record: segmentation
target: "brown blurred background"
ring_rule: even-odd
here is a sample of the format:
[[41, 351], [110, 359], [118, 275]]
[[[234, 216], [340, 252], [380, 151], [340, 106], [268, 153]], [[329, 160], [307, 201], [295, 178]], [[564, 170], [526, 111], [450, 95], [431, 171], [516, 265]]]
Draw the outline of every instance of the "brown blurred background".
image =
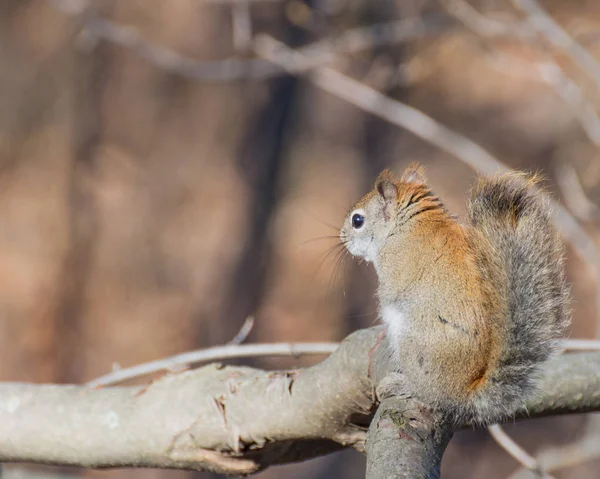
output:
[[[104, 19], [145, 41], [178, 53], [189, 62], [252, 58], [252, 45], [244, 41], [244, 20], [250, 18], [252, 33], [267, 33], [295, 48], [378, 23], [422, 18], [428, 33], [339, 55], [327, 64], [396, 99], [408, 103], [485, 147], [510, 167], [540, 170], [548, 177], [548, 188], [568, 206], [595, 242], [600, 235], [600, 158], [598, 146], [590, 137], [600, 92], [600, 84], [580, 70], [570, 56], [539, 42], [503, 35], [492, 37], [469, 28], [455, 16], [465, 2], [422, 0], [253, 0], [247, 7], [222, 0], [97, 0], [91, 1], [1, 0], [0, 13], [0, 381], [80, 383], [110, 371], [114, 363], [125, 366], [231, 340], [248, 314], [257, 319], [248, 341], [338, 341], [356, 329], [376, 322], [373, 272], [352, 262], [340, 266], [329, 252], [336, 239], [309, 240], [333, 234], [347, 210], [385, 166], [399, 173], [410, 160], [425, 163], [432, 185], [453, 211], [462, 212], [465, 192], [476, 174], [468, 166], [420, 139], [310, 85], [305, 79], [279, 74], [260, 79], [250, 67], [235, 78], [222, 80], [222, 64], [202, 64], [208, 78], [200, 78], [177, 59], [170, 67], [144, 57], [143, 46], [124, 46], [103, 37]], [[504, 478], [519, 466], [482, 431], [457, 433], [443, 461], [444, 478]], [[576, 441], [589, 432], [589, 416], [529, 421], [506, 427], [531, 453]], [[600, 59], [600, 2], [547, 0], [542, 5], [590, 53]], [[569, 272], [575, 294], [573, 338], [594, 338], [597, 327], [595, 268], [569, 249]], [[300, 464], [273, 468], [256, 477], [364, 478], [364, 458], [350, 451]], [[525, 16], [507, 0], [482, 0], [469, 4], [495, 22], [513, 23]], [[564, 83], [542, 81], [537, 66], [549, 58], [580, 90], [581, 102], [564, 101]], [[217, 477], [207, 473], [131, 471], [74, 472], [99, 477]], [[596, 460], [555, 473], [560, 478], [600, 477]], [[306, 366], [317, 358], [253, 361], [260, 367]], [[592, 112], [587, 124], [577, 117], [580, 111]]]

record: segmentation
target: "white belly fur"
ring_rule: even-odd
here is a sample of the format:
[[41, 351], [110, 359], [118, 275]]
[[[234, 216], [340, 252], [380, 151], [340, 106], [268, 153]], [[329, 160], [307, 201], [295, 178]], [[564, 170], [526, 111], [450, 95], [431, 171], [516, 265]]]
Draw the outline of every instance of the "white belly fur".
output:
[[393, 348], [396, 349], [401, 338], [405, 333], [407, 326], [406, 315], [398, 308], [394, 306], [384, 306], [381, 310], [381, 317], [386, 326], [387, 326], [389, 339]]

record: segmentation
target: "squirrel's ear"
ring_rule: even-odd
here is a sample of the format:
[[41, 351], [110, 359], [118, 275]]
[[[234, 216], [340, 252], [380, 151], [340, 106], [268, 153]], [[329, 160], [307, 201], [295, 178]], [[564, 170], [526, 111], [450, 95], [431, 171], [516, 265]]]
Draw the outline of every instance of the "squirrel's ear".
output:
[[401, 182], [406, 183], [423, 184], [423, 185], [427, 184], [427, 180], [424, 168], [416, 162], [411, 162], [408, 166], [401, 178]]
[[396, 185], [396, 181], [394, 176], [392, 172], [386, 169], [379, 175], [376, 181], [376, 189], [386, 202], [391, 201], [395, 201], [398, 196], [398, 189]]

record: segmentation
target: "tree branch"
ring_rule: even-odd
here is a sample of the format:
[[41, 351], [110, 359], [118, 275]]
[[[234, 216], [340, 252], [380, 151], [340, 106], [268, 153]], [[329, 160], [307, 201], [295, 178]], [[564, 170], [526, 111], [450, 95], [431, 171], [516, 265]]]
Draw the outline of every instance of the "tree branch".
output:
[[512, 0], [513, 5], [524, 12], [527, 16], [527, 20], [535, 30], [536, 30], [547, 40], [557, 48], [561, 50], [568, 55], [575, 64], [585, 72], [600, 86], [600, 64], [591, 53], [573, 39], [566, 30], [557, 23], [542, 7], [536, 0]]
[[273, 464], [297, 461], [353, 446], [361, 450], [374, 403], [369, 375], [369, 350], [375, 346], [380, 329], [358, 331], [345, 340], [334, 354], [321, 363], [303, 370], [272, 372], [243, 367], [224, 367], [214, 364], [196, 370], [164, 376], [146, 387], [92, 389], [80, 386], [0, 384], [0, 462], [25, 462], [82, 466], [98, 468], [113, 467], [153, 467], [209, 470], [225, 474], [249, 474]]
[[506, 452], [523, 466], [527, 470], [534, 474], [537, 478], [546, 479], [554, 479], [546, 473], [544, 469], [535, 458], [531, 456], [528, 452], [509, 436], [499, 424], [494, 424], [488, 427], [488, 431], [499, 446], [503, 448]]
[[[272, 465], [297, 461], [351, 447], [363, 452], [366, 433], [377, 405], [373, 394], [374, 388], [385, 367], [376, 363], [385, 359], [381, 327], [356, 332], [347, 338], [329, 358], [310, 368], [288, 371], [265, 371], [251, 368], [210, 365], [196, 370], [164, 376], [145, 387], [121, 387], [93, 389], [83, 386], [12, 384], [0, 384], [0, 462], [27, 462], [100, 468], [113, 467], [152, 467], [208, 470], [231, 475], [249, 474]], [[409, 400], [385, 400], [372, 427], [369, 441], [370, 463], [377, 457], [387, 457], [386, 446], [404, 450], [400, 456], [429, 471], [435, 471], [443, 450], [453, 431], [425, 409], [421, 411]], [[561, 355], [548, 365], [541, 382], [543, 394], [530, 402], [517, 418], [600, 410], [600, 353]], [[392, 441], [390, 425], [407, 435]], [[412, 443], [410, 438], [424, 435], [426, 441]], [[370, 464], [369, 471], [378, 471], [379, 464]], [[435, 430], [434, 438], [424, 434]], [[410, 418], [404, 422], [396, 418]]]
[[172, 371], [176, 369], [185, 368], [201, 362], [217, 361], [225, 359], [248, 357], [275, 356], [296, 356], [312, 354], [316, 355], [329, 354], [336, 350], [339, 344], [335, 343], [271, 343], [265, 344], [255, 343], [245, 345], [233, 344], [185, 352], [177, 355], [140, 364], [127, 368], [119, 369], [88, 382], [86, 386], [93, 387], [106, 386], [123, 382], [135, 378], [163, 371]]
[[[208, 83], [224, 83], [245, 80], [264, 80], [288, 74], [285, 70], [269, 61], [259, 58], [245, 58], [237, 56], [221, 60], [201, 61], [189, 58], [173, 50], [149, 41], [139, 34], [135, 28], [124, 26], [95, 14], [89, 7], [89, 2], [81, 0], [48, 0], [54, 7], [63, 13], [72, 17], [80, 23], [84, 39], [92, 46], [100, 40], [124, 47], [162, 70], [187, 78]], [[452, 19], [437, 15], [425, 17], [388, 22], [348, 30], [338, 37], [322, 39], [301, 48], [305, 61], [301, 64], [296, 65], [296, 72], [301, 73], [320, 66], [329, 64], [342, 56], [357, 53], [389, 44], [401, 44], [416, 39], [424, 38], [444, 31], [453, 23]], [[250, 48], [251, 25], [246, 11], [240, 12], [245, 2], [231, 0], [231, 4], [238, 8], [234, 27], [235, 45], [239, 48]]]
[[398, 478], [438, 478], [440, 474], [440, 465], [443, 454], [454, 432], [453, 428], [440, 415], [433, 413], [430, 409], [414, 400], [405, 400], [395, 397], [383, 400], [370, 426], [367, 444], [367, 479]]

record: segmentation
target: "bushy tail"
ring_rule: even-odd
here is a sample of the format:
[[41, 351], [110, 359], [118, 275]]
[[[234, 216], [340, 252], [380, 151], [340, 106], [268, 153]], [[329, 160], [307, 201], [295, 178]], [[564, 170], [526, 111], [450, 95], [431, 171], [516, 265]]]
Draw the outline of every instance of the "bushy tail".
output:
[[501, 352], [498, 364], [482, 392], [482, 397], [475, 399], [474, 409], [478, 422], [487, 423], [500, 419], [503, 415], [511, 414], [522, 404], [528, 393], [534, 389], [536, 369], [559, 347], [557, 339], [564, 335], [570, 319], [569, 302], [569, 291], [565, 279], [563, 252], [561, 241], [553, 224], [551, 207], [548, 197], [537, 187], [537, 180], [520, 173], [512, 173], [490, 178], [480, 178], [470, 193], [469, 215], [472, 225], [484, 235], [491, 244], [495, 257], [493, 262], [504, 269], [502, 276], [508, 279], [508, 287], [504, 292], [508, 308], [507, 324], [503, 327], [506, 347]]

